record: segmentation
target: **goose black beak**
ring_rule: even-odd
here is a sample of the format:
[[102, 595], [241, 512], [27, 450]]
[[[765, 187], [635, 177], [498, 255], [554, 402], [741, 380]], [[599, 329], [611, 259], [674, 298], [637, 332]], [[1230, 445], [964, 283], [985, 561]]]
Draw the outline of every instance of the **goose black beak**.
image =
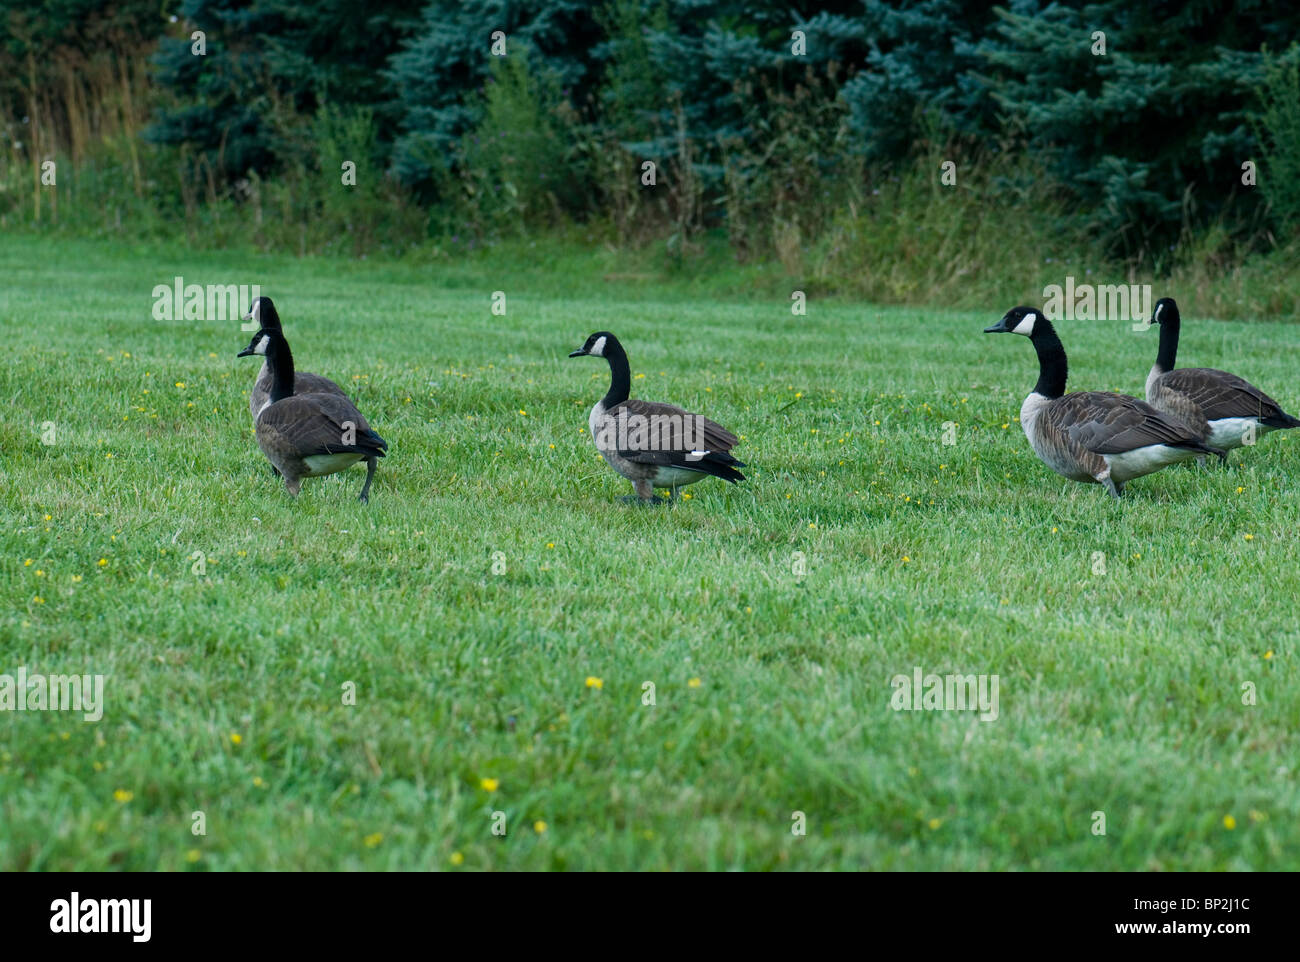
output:
[[984, 329], [983, 333], [1003, 333], [1008, 331], [1007, 319], [1005, 316], [995, 324]]
[[583, 356], [587, 356], [588, 352], [584, 349], [579, 349], [570, 353], [567, 357], [571, 358]]
[[237, 357], [252, 356], [253, 352], [251, 348], [246, 348], [240, 351], [237, 355]]

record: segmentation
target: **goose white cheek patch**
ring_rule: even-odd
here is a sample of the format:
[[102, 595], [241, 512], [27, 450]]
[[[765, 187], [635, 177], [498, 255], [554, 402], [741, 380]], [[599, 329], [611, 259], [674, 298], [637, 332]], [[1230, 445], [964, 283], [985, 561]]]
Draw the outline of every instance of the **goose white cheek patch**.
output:
[[1012, 332], [1018, 334], [1029, 336], [1032, 333], [1037, 316], [1036, 313], [1028, 313], [1016, 326]]
[[267, 352], [268, 338], [262, 337], [258, 342], [254, 348], [253, 353], [260, 356], [265, 356]]
[[603, 353], [606, 342], [606, 337], [601, 337], [595, 342], [589, 352], [591, 354], [595, 356], [603, 356]]

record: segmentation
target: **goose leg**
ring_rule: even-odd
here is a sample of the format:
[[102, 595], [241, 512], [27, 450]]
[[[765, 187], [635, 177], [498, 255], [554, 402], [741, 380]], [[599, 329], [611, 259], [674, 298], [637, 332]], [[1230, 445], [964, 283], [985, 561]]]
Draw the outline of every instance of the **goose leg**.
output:
[[633, 481], [635, 495], [623, 499], [625, 503], [630, 503], [639, 502], [643, 504], [658, 504], [663, 503], [663, 499], [658, 498], [654, 495], [653, 486], [649, 480], [643, 480], [641, 481]]
[[363, 487], [359, 496], [359, 502], [368, 503], [368, 494], [377, 464], [377, 458], [373, 457], [366, 458], [367, 466], [367, 475]]
[[1122, 496], [1122, 485], [1116, 485], [1108, 474], [1101, 478], [1102, 484], [1106, 487], [1107, 491], [1115, 498], [1119, 500]]
[[1228, 467], [1228, 458], [1226, 450], [1214, 447], [1209, 447], [1209, 450], [1220, 459], [1220, 464], [1225, 467]]

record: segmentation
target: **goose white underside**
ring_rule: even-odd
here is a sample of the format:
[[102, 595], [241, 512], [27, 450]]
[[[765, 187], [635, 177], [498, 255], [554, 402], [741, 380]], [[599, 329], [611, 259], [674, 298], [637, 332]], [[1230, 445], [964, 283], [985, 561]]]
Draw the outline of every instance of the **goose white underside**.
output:
[[1131, 479], [1155, 472], [1171, 464], [1197, 457], [1198, 451], [1159, 444], [1142, 447], [1116, 454], [1105, 454], [1101, 456], [1110, 468], [1110, 478], [1117, 484], [1122, 484]]
[[685, 468], [671, 467], [661, 467], [651, 481], [652, 486], [656, 488], [672, 488], [681, 487], [698, 482], [708, 476], [706, 473]]
[[1259, 419], [1254, 417], [1234, 417], [1209, 421], [1210, 435], [1208, 442], [1210, 446], [1229, 449], [1243, 446], [1243, 439], [1253, 430], [1256, 439], [1271, 429], [1259, 423]]
[[312, 455], [301, 459], [310, 471], [304, 476], [315, 477], [331, 474], [343, 470], [362, 459], [363, 455], [356, 453], [340, 453], [336, 454]]

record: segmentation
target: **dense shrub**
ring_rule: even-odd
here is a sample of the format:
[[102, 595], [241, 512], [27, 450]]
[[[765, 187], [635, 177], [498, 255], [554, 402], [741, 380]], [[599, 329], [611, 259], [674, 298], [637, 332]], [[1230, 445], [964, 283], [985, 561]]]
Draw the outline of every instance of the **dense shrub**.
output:
[[[1300, 220], [1295, 159], [1300, 142], [1300, 80], [1291, 51], [1266, 62], [1264, 46], [1286, 50], [1300, 23], [1300, 9], [1263, 10], [1252, 0], [1156, 3], [915, 0], [601, 0], [380, 0], [365, 5], [299, 0], [126, 0], [107, 8], [86, 0], [53, 0], [33, 12], [17, 0], [0, 1], [0, 218], [77, 220], [107, 231], [140, 216], [179, 220], [191, 235], [223, 236], [240, 223], [301, 250], [413, 245], [426, 232], [480, 242], [577, 221], [624, 244], [656, 239], [680, 261], [708, 231], [724, 235], [741, 261], [775, 259], [795, 273], [829, 263], [824, 250], [862, 236], [843, 228], [886, 202], [927, 202], [920, 188], [892, 196], [886, 187], [932, 177], [935, 152], [960, 161], [963, 184], [1053, 203], [1023, 211], [1040, 228], [1089, 240], [1089, 248], [1134, 265], [1173, 269], [1181, 249], [1238, 253], [1289, 240]], [[72, 165], [53, 194], [43, 193], [33, 173], [47, 157]], [[917, 223], [961, 225], [948, 208], [973, 192], [945, 193], [943, 216], [918, 211]], [[1241, 164], [1258, 160], [1259, 190], [1241, 184]], [[339, 166], [357, 164], [356, 186], [339, 184]], [[204, 33], [206, 55], [192, 53], [194, 31]], [[152, 79], [137, 67], [152, 50]], [[1022, 190], [1028, 176], [1050, 181]]]

